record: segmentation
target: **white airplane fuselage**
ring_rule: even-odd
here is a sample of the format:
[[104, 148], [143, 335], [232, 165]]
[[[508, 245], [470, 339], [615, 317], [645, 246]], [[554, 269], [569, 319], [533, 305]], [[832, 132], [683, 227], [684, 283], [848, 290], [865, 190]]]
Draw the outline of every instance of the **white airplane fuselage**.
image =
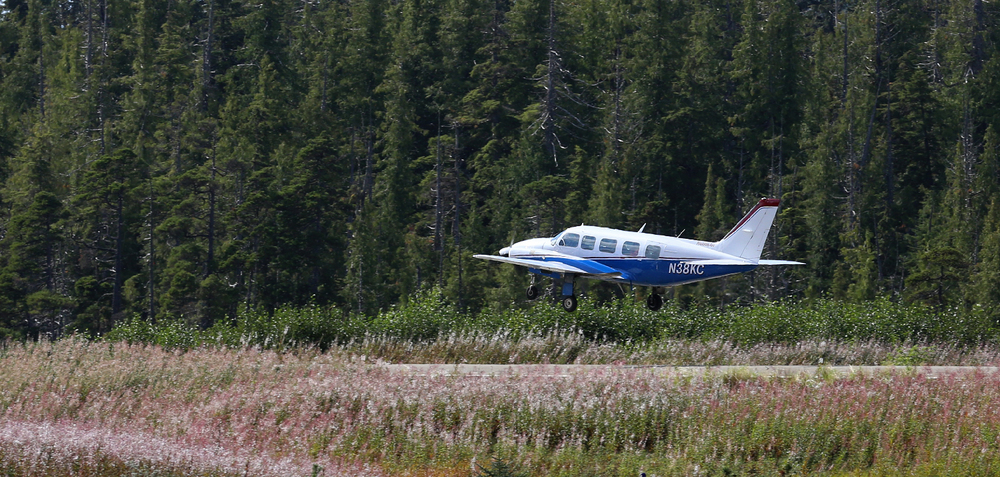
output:
[[[665, 287], [680, 285], [750, 271], [758, 267], [757, 261], [745, 259], [715, 250], [714, 243], [646, 233], [634, 232], [595, 226], [574, 226], [551, 238], [537, 238], [521, 241], [500, 250], [500, 256], [526, 260], [536, 260], [542, 263], [560, 262], [582, 268], [592, 274], [606, 276], [605, 280], [641, 286]], [[553, 276], [557, 275], [540, 268], [533, 268], [528, 264], [529, 271], [540, 275]], [[580, 265], [580, 258], [603, 266], [588, 269]], [[621, 276], [612, 276], [617, 271]]]
[[[578, 277], [625, 283], [635, 286], [649, 286], [655, 288], [647, 300], [647, 306], [654, 311], [660, 308], [662, 301], [655, 289], [685, 284], [750, 271], [761, 265], [799, 265], [803, 263], [783, 260], [759, 260], [768, 234], [777, 213], [780, 200], [764, 198], [760, 200], [724, 238], [716, 242], [706, 242], [646, 233], [583, 225], [569, 228], [552, 238], [535, 238], [515, 243], [500, 250], [498, 255], [474, 255], [475, 258], [500, 262], [525, 267], [532, 273], [563, 280], [563, 307], [568, 311], [575, 311], [574, 279]], [[528, 299], [537, 298], [539, 292], [533, 283], [526, 292]]]

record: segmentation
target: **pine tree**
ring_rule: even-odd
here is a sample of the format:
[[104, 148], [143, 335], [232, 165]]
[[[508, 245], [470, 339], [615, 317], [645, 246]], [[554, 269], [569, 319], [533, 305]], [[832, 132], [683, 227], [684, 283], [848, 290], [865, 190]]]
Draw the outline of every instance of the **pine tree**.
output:
[[1000, 200], [994, 199], [989, 208], [983, 231], [982, 247], [979, 256], [980, 260], [973, 269], [971, 293], [973, 299], [996, 323], [1000, 323], [1000, 289], [997, 285], [1000, 281]]
[[708, 171], [705, 186], [702, 211], [698, 215], [698, 226], [695, 231], [696, 236], [701, 240], [708, 241], [716, 241], [721, 239], [728, 230], [727, 225], [731, 227], [729, 223], [731, 215], [728, 210], [727, 203], [726, 184], [725, 180], [714, 175], [711, 165]]
[[274, 267], [278, 279], [269, 285], [273, 288], [274, 301], [303, 304], [313, 300], [318, 303], [328, 303], [337, 299], [344, 262], [342, 254], [346, 232], [346, 217], [350, 210], [344, 193], [349, 185], [345, 161], [337, 152], [337, 146], [328, 139], [318, 138], [311, 141], [298, 152], [287, 173], [288, 180], [278, 193], [275, 234], [278, 241]]
[[689, 198], [700, 196], [709, 165], [714, 167], [714, 174], [727, 182], [727, 199], [732, 215], [727, 219], [735, 221], [742, 193], [739, 187], [742, 181], [734, 164], [740, 164], [740, 156], [729, 119], [733, 114], [734, 83], [729, 79], [733, 58], [733, 49], [739, 40], [741, 1], [719, 1], [684, 5], [660, 2], [646, 2], [639, 29], [636, 33], [636, 48], [645, 53], [635, 56], [638, 79], [639, 104], [650, 105], [642, 113], [648, 125], [644, 127], [645, 161], [653, 166], [657, 194], [664, 194], [672, 209], [671, 215], [660, 219], [661, 226], [675, 235], [685, 230], [693, 230], [702, 204]]
[[580, 39], [587, 51], [583, 56], [599, 59], [585, 66], [587, 76], [592, 77], [598, 89], [596, 102], [604, 112], [603, 118], [594, 118], [602, 123], [602, 146], [592, 195], [590, 216], [595, 223], [613, 227], [623, 226], [629, 218], [638, 215], [638, 209], [647, 198], [639, 192], [640, 185], [645, 186], [644, 168], [637, 153], [639, 138], [642, 132], [642, 119], [632, 102], [633, 73], [630, 69], [633, 43], [631, 39], [634, 14], [627, 2], [620, 1], [607, 4], [608, 11], [593, 2], [586, 3], [578, 14], [583, 18]]
[[878, 274], [876, 258], [872, 243], [872, 234], [857, 228], [843, 233], [840, 240], [843, 245], [840, 252], [843, 258], [834, 274], [831, 286], [833, 298], [856, 302], [868, 301], [874, 299], [878, 292]]
[[0, 312], [0, 329], [5, 329], [9, 336], [37, 336], [41, 333], [54, 337], [59, 335], [67, 324], [65, 320], [72, 306], [61, 271], [65, 261], [61, 222], [66, 217], [61, 203], [55, 195], [45, 190], [35, 193], [27, 208], [12, 215], [7, 225], [7, 232], [0, 244], [6, 252], [0, 263], [0, 289], [5, 293], [1, 300], [10, 307]]
[[734, 50], [732, 76], [736, 84], [737, 110], [733, 120], [735, 133], [747, 158], [733, 168], [739, 171], [738, 198], [743, 201], [745, 194], [779, 197], [783, 194], [783, 178], [788, 167], [793, 166], [787, 158], [796, 156], [797, 139], [795, 126], [801, 119], [801, 107], [798, 101], [802, 68], [799, 62], [798, 17], [791, 2], [778, 2], [769, 4], [748, 0], [742, 18], [744, 36]]
[[965, 271], [968, 267], [968, 263], [962, 253], [954, 247], [940, 246], [919, 253], [917, 257], [917, 269], [906, 278], [907, 291], [911, 300], [928, 304], [940, 309], [956, 304], [962, 299], [961, 288]]
[[141, 272], [139, 265], [140, 244], [137, 236], [141, 223], [138, 197], [143, 184], [142, 169], [131, 149], [121, 149], [112, 155], [104, 156], [90, 164], [82, 179], [73, 199], [73, 218], [76, 223], [74, 232], [80, 239], [80, 256], [74, 272], [77, 277], [74, 287], [77, 308], [74, 326], [78, 330], [96, 333], [108, 332], [116, 320], [122, 319], [125, 311], [124, 286], [126, 281]]

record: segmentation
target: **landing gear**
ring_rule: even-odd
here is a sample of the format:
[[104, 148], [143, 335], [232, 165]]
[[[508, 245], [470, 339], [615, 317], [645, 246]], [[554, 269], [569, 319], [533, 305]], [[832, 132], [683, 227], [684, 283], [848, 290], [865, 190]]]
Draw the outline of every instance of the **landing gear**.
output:
[[562, 305], [565, 311], [570, 312], [574, 312], [577, 308], [577, 298], [573, 295], [567, 295], [562, 297]]
[[575, 282], [575, 276], [571, 274], [565, 274], [563, 278], [562, 295], [562, 305], [565, 311], [572, 312], [577, 309], [577, 299], [574, 294]]
[[533, 284], [527, 288], [526, 293], [526, 298], [529, 300], [535, 300], [539, 295], [539, 289]]
[[657, 293], [654, 290], [647, 298], [646, 302], [647, 308], [653, 311], [658, 311], [662, 306], [663, 302], [661, 296]]

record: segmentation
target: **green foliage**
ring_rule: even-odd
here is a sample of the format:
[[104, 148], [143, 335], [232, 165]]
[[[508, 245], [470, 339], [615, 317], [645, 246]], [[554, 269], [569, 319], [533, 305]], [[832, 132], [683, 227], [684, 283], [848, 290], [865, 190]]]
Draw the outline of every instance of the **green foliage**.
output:
[[1000, 327], [988, 310], [930, 307], [920, 304], [900, 304], [883, 299], [857, 304], [823, 298], [806, 302], [782, 301], [751, 306], [732, 306], [722, 309], [706, 306], [684, 309], [669, 306], [659, 312], [650, 312], [640, 300], [624, 299], [600, 306], [584, 298], [575, 313], [566, 313], [556, 303], [540, 303], [533, 308], [462, 313], [444, 299], [440, 289], [416, 293], [406, 303], [370, 317], [329, 306], [285, 306], [271, 312], [257, 309], [242, 309], [235, 320], [219, 322], [204, 331], [176, 319], [159, 321], [154, 325], [138, 316], [120, 323], [103, 339], [187, 349], [198, 346], [253, 347], [282, 350], [307, 347], [325, 348], [372, 339], [415, 344], [430, 344], [464, 336], [500, 336], [512, 341], [574, 335], [587, 342], [625, 347], [644, 347], [660, 340], [724, 341], [747, 347], [826, 340], [833, 342], [875, 342], [896, 345], [908, 343], [945, 343], [968, 348], [1000, 338]]
[[528, 473], [519, 471], [517, 466], [502, 459], [502, 458], [494, 456], [488, 466], [478, 466], [477, 471], [473, 477], [528, 477]]
[[990, 205], [987, 217], [981, 252], [981, 261], [976, 267], [973, 277], [973, 286], [971, 291], [982, 312], [989, 314], [995, 323], [1000, 323], [1000, 289], [997, 285], [1000, 281], [1000, 200], [994, 200]]
[[920, 253], [918, 257], [918, 270], [907, 277], [907, 286], [913, 300], [939, 307], [944, 307], [954, 304], [961, 299], [960, 286], [966, 276], [967, 263], [963, 254], [953, 247], [936, 247]]
[[909, 348], [891, 353], [883, 363], [884, 365], [889, 366], [893, 365], [898, 366], [917, 366], [926, 365], [933, 353], [933, 350], [927, 347], [918, 346], [914, 346]]

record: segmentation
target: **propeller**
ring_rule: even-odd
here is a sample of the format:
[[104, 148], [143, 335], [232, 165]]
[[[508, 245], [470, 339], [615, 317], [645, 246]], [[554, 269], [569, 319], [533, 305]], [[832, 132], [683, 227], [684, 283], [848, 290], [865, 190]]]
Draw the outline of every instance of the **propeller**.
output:
[[503, 248], [499, 251], [499, 255], [504, 256], [509, 256], [509, 252], [515, 243], [516, 233], [512, 233], [510, 244], [508, 247]]

